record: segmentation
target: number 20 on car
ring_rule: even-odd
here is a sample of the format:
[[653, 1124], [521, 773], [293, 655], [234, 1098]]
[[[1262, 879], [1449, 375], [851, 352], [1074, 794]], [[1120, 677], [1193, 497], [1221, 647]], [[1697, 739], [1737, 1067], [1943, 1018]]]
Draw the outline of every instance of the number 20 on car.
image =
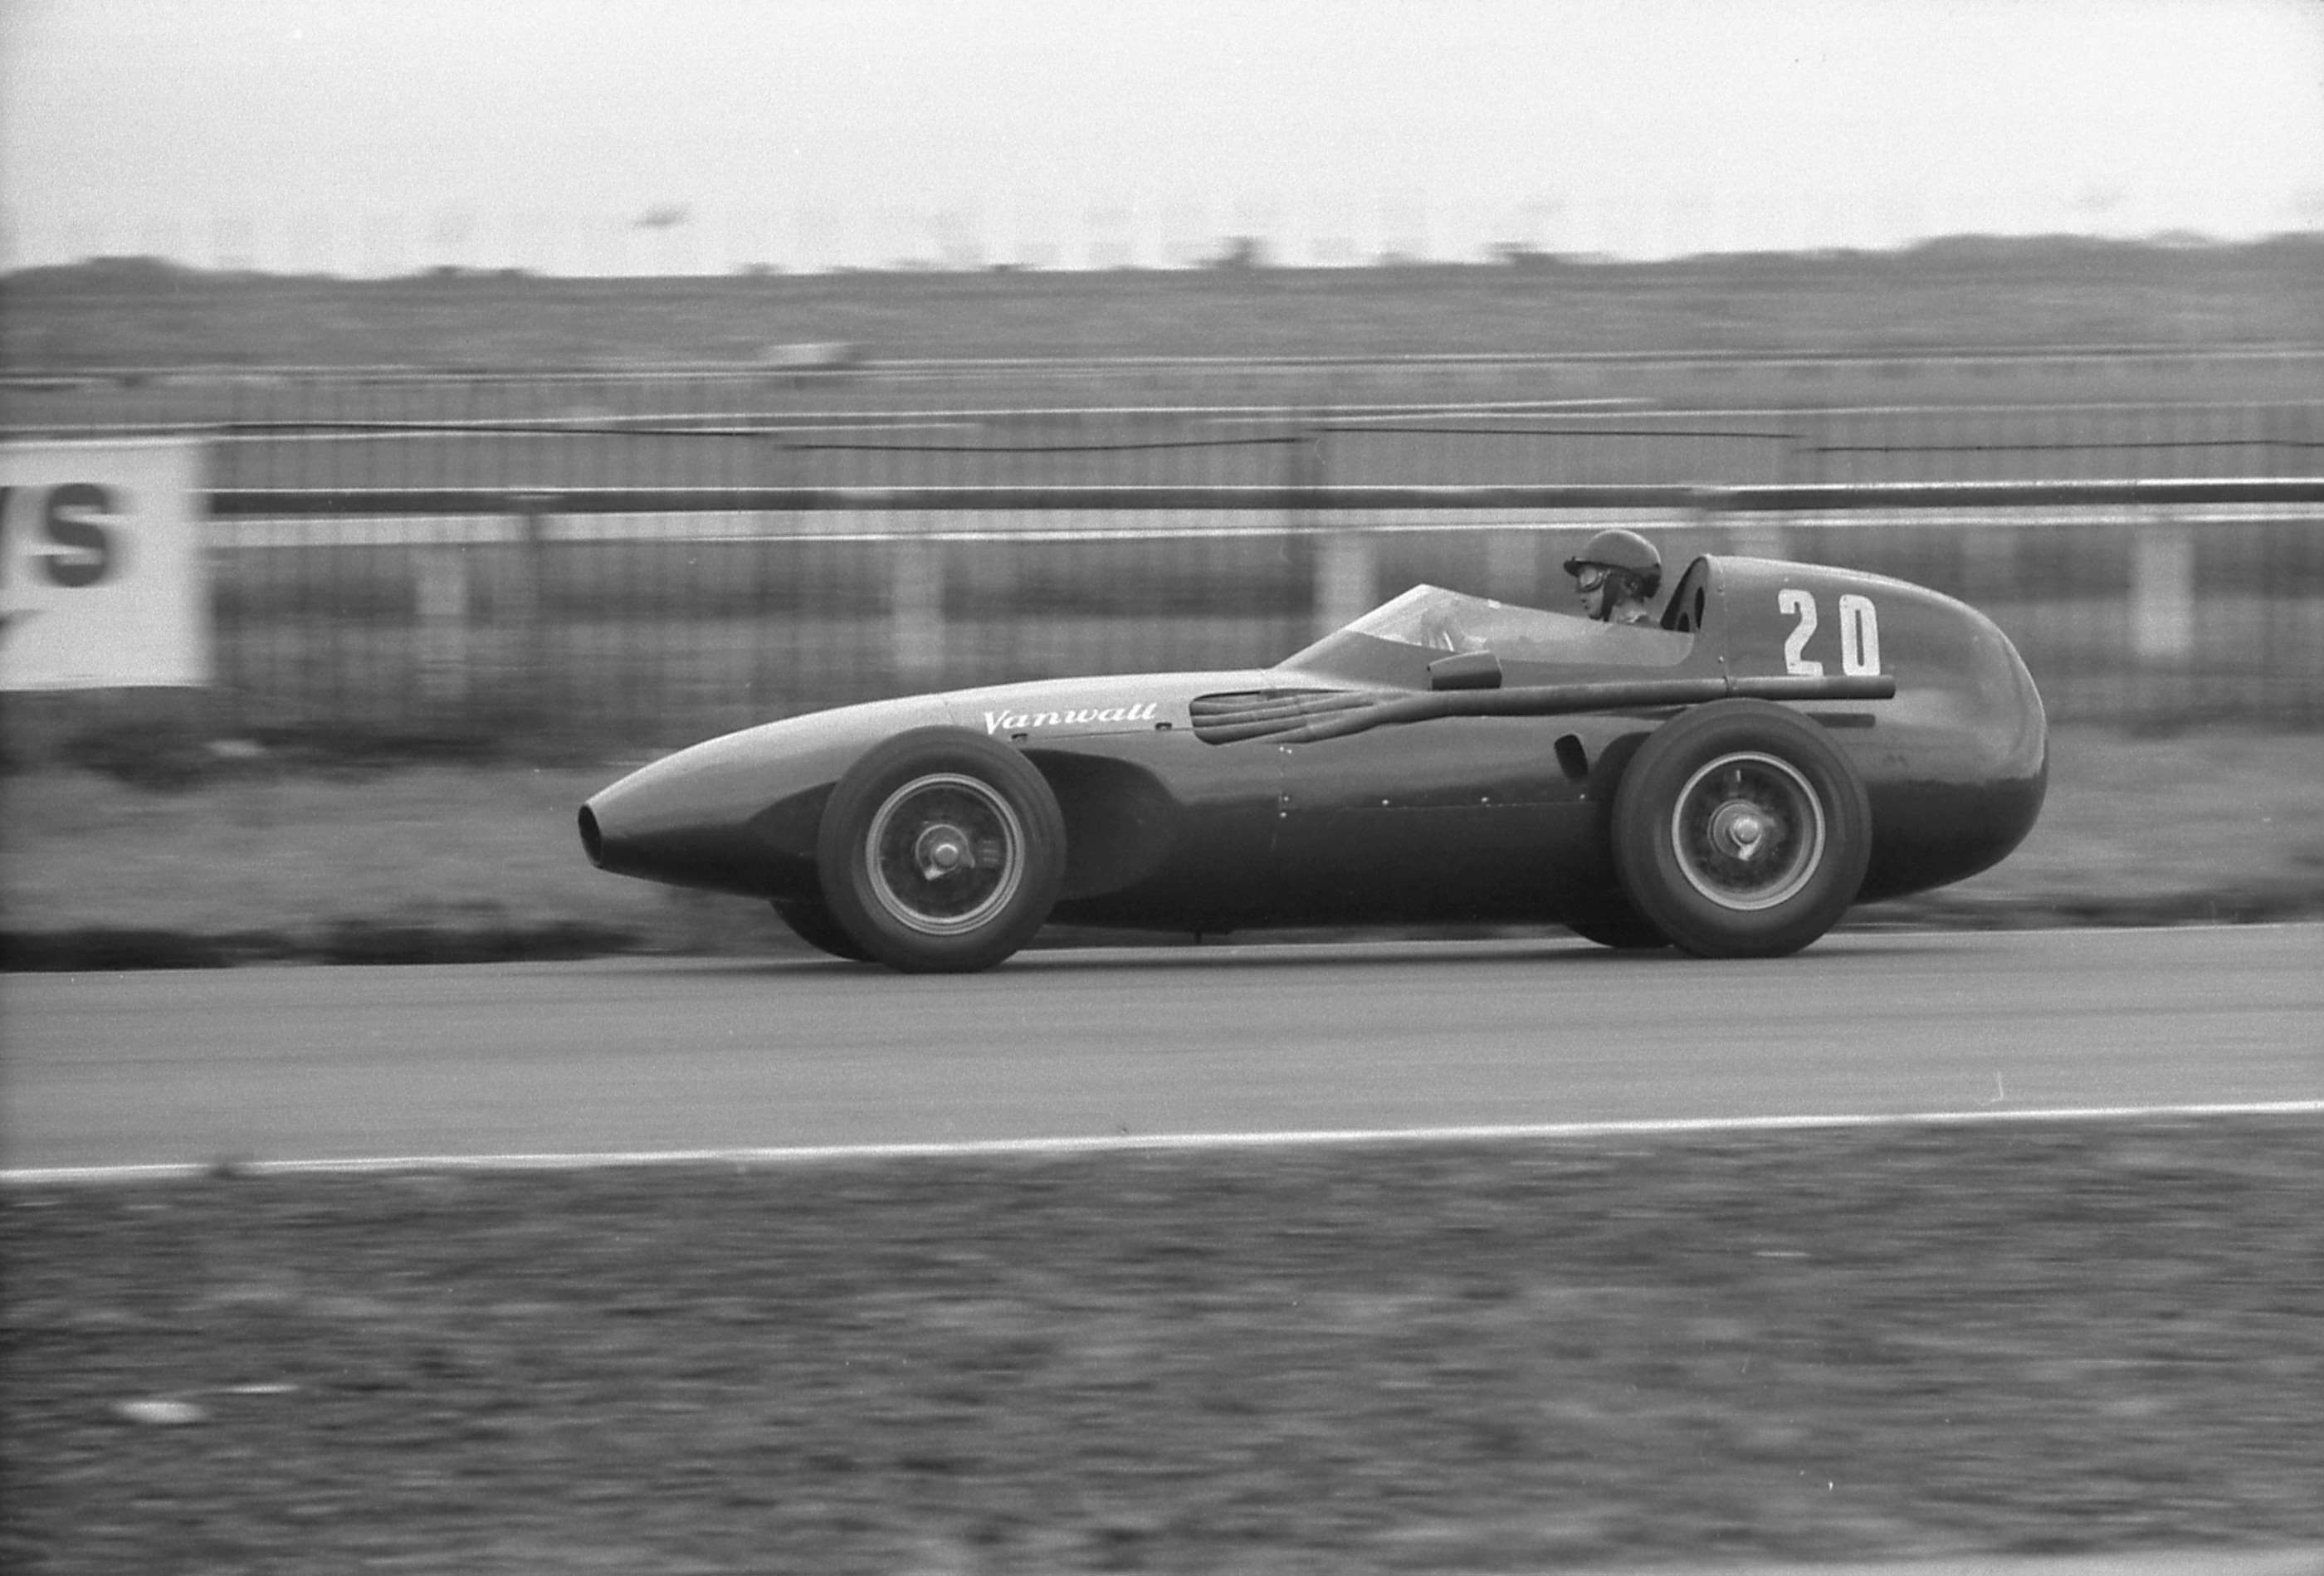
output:
[[[1840, 672], [1849, 677], [1874, 676], [1882, 672], [1877, 608], [1868, 596], [1845, 593], [1837, 599]], [[1786, 588], [1777, 594], [1778, 611], [1795, 621], [1783, 648], [1786, 672], [1794, 675], [1821, 677], [1827, 672], [1824, 661], [1806, 655], [1810, 642], [1820, 628], [1820, 616], [1815, 594], [1804, 589]]]

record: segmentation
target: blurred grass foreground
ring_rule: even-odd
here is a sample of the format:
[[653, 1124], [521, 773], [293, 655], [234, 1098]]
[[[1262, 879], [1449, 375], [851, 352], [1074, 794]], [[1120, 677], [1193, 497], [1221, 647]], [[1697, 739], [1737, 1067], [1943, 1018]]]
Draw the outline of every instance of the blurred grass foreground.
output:
[[[5, 963], [10, 967], [211, 966], [247, 962], [443, 963], [631, 952], [780, 954], [800, 945], [762, 904], [606, 876], [586, 864], [572, 825], [575, 806], [632, 760], [583, 766], [497, 762], [350, 768], [228, 757], [172, 788], [137, 787], [86, 769], [51, 768], [0, 777], [0, 812], [12, 830], [0, 882]], [[2156, 737], [2070, 726], [2054, 737], [2052, 796], [2029, 843], [1997, 868], [1953, 889], [1856, 911], [1852, 924], [1969, 926], [2259, 921], [2324, 917], [2324, 786], [2312, 736], [2228, 726]]]
[[586, 1570], [1414, 1571], [1864, 1568], [1997, 1571], [2312, 1571], [2324, 1527], [2314, 1442], [2324, 1426], [2324, 1323], [2313, 1315], [2324, 1198], [2311, 1120], [2246, 1119], [1336, 1149], [361, 1177], [217, 1177], [161, 1186], [23, 1187], [0, 1214], [12, 1403], [0, 1557], [34, 1571]]
[[[570, 805], [622, 763], [732, 727], [881, 695], [1078, 673], [1272, 664], [1326, 628], [1422, 579], [1538, 606], [1564, 604], [1563, 555], [1609, 520], [1654, 532], [1670, 562], [1720, 550], [1844, 562], [1953, 592], [1994, 616], [2024, 652], [2065, 740], [2043, 834], [2001, 871], [1945, 901], [1955, 918], [2275, 917], [2319, 908], [2313, 728], [2324, 716], [2324, 238], [2227, 247], [1957, 240], [1896, 253], [1617, 264], [1520, 256], [1505, 266], [586, 281], [454, 273], [374, 282], [199, 273], [131, 260], [16, 274], [0, 284], [0, 433], [10, 438], [192, 437], [203, 445], [212, 517], [203, 529], [217, 677], [205, 691], [8, 696], [10, 956], [45, 956], [35, 938], [161, 929], [227, 954], [393, 955], [493, 934], [518, 950], [700, 944], [699, 909], [580, 870], [568, 846]], [[1848, 506], [1729, 511], [1654, 503], [1702, 490], [1791, 488]], [[2181, 505], [2076, 502], [2072, 488], [2160, 482], [2215, 490]], [[1917, 505], [1913, 489], [1998, 484], [2034, 490], [2005, 504]], [[1462, 494], [1461, 507], [1366, 507], [1425, 488]], [[1552, 507], [1497, 503], [1492, 489], [1569, 490]], [[736, 503], [673, 508], [710, 488]]]

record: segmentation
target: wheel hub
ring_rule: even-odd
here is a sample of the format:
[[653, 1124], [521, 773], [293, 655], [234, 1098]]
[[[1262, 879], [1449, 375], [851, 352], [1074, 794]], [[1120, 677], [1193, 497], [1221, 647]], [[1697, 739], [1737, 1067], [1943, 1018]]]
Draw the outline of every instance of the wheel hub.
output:
[[1818, 793], [1796, 767], [1775, 755], [1747, 749], [1718, 757], [1696, 770], [1678, 794], [1669, 825], [1670, 845], [1679, 873], [1702, 898], [1734, 913], [1756, 912], [1777, 907], [1805, 889], [1824, 859], [1827, 823]]
[[1709, 831], [1713, 846], [1729, 857], [1748, 862], [1755, 859], [1766, 845], [1771, 829], [1769, 822], [1758, 806], [1747, 802], [1729, 802], [1714, 812]]
[[924, 880], [939, 880], [974, 867], [974, 853], [966, 834], [954, 825], [938, 824], [923, 830], [915, 847], [915, 861]]

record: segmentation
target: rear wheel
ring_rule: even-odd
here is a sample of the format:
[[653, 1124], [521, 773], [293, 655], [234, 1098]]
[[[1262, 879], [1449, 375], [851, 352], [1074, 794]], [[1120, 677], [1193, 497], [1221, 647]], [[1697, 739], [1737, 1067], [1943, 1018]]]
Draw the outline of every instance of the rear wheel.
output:
[[1642, 916], [1674, 944], [1700, 956], [1774, 956], [1795, 952], [1826, 933], [1857, 898], [1869, 859], [1870, 814], [1866, 792], [1851, 764], [1817, 725], [1782, 706], [1758, 701], [1729, 699], [1686, 712], [1648, 737], [1626, 769], [1613, 807], [1613, 853], [1623, 889]]
[[1048, 784], [1020, 753], [982, 734], [947, 727], [900, 733], [860, 759], [841, 779], [826, 805], [818, 837], [817, 871], [831, 916], [841, 932], [872, 959], [906, 972], [967, 972], [991, 966], [1023, 946], [1046, 919], [1062, 880], [1065, 840], [1062, 816]]

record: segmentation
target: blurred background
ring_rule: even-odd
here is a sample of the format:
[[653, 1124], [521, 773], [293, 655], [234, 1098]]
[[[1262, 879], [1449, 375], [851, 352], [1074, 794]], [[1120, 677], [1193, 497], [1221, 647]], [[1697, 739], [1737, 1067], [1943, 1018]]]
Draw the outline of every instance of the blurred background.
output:
[[[2288, 0], [1531, 5], [1168, 1], [1098, 9], [1035, 1], [733, 4], [29, 0], [0, 14], [8, 117], [0, 125], [0, 434], [9, 463], [0, 655], [12, 756], [181, 785], [275, 758], [565, 763], [593, 771], [750, 723], [882, 695], [1075, 673], [1266, 665], [1415, 582], [1563, 607], [1566, 552], [1609, 521], [1646, 530], [1674, 567], [1702, 550], [1840, 561], [1934, 585], [1987, 610], [2021, 647], [2060, 725], [2143, 733], [2222, 723], [2292, 739], [2324, 711], [2324, 11]], [[71, 631], [97, 592], [163, 572], [171, 600]], [[59, 867], [15, 907], [69, 906], [92, 878]], [[159, 454], [182, 481], [106, 484], [97, 472]]]
[[[1561, 560], [1588, 530], [1616, 521], [1650, 531], [1674, 568], [1700, 550], [1838, 560], [1934, 585], [1983, 607], [2019, 642], [2058, 720], [2153, 723], [2227, 715], [2310, 724], [2324, 707], [2324, 347], [2285, 337], [2305, 312], [2324, 322], [2324, 244], [2297, 239], [2185, 251], [2054, 240], [1927, 245], [1897, 254], [1627, 263], [1559, 261], [1164, 274], [773, 277], [598, 283], [460, 272], [399, 281], [295, 280], [106, 263], [16, 275], [10, 329], [89, 348], [71, 364], [12, 367], [4, 388], [11, 438], [179, 439], [198, 446], [214, 677], [200, 708], [208, 727], [262, 739], [319, 731], [665, 746], [790, 712], [899, 692], [1086, 672], [1265, 665], [1419, 580], [1539, 605], [1567, 605]], [[456, 365], [479, 339], [551, 336], [582, 313], [637, 354], [596, 365], [515, 354], [506, 364]], [[1106, 347], [1101, 355], [897, 355], [1038, 314], [1045, 336]], [[253, 315], [322, 364], [236, 364]], [[177, 364], [105, 365], [106, 342], [172, 337]], [[2228, 332], [2167, 340], [2174, 303], [2198, 305]], [[755, 332], [724, 360], [671, 358], [692, 339]], [[1540, 348], [1414, 351], [1408, 343], [1489, 343], [1495, 333]], [[2038, 304], [1960, 309], [1965, 285]], [[2075, 308], [2124, 338], [2070, 340]], [[879, 338], [790, 339], [873, 319]]]
[[[2323, 691], [2324, 29], [2313, 6], [2263, 4], [2083, 5], [1444, 6], [1154, 4], [1104, 16], [1049, 4], [558, 5], [89, 4], [12, 6], [7, 25], [5, 436], [17, 442], [176, 437], [198, 445], [209, 661], [200, 725], [255, 740], [321, 733], [662, 746], [789, 712], [906, 690], [1094, 670], [1266, 664], [1415, 580], [1558, 605], [1569, 542], [1611, 520], [1655, 530], [1673, 562], [1706, 549], [1840, 559], [1936, 585], [1986, 607], [2022, 646], [2059, 719], [2152, 723], [2223, 714], [2310, 723]], [[5, 584], [23, 602], [40, 545], [19, 521]]]

